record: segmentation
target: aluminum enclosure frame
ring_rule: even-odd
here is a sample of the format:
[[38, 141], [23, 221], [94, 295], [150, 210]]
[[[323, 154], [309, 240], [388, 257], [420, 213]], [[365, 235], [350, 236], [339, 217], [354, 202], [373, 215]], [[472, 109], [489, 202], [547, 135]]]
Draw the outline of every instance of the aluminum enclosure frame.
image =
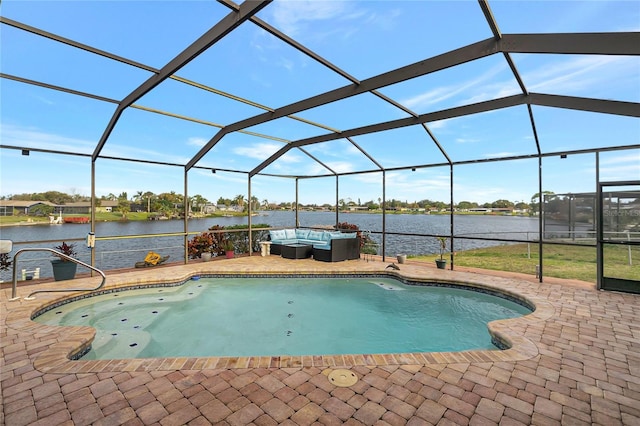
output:
[[[296, 179], [296, 204], [298, 200], [298, 180], [317, 177], [336, 176], [336, 205], [340, 176], [375, 172], [382, 173], [383, 215], [383, 251], [384, 255], [386, 171], [448, 166], [450, 170], [450, 197], [452, 213], [454, 204], [453, 179], [455, 167], [465, 164], [506, 161], [518, 159], [537, 158], [539, 166], [539, 188], [542, 193], [542, 158], [557, 155], [593, 153], [640, 148], [640, 142], [632, 145], [612, 145], [608, 147], [557, 152], [543, 152], [540, 148], [532, 105], [594, 112], [640, 118], [640, 103], [536, 93], [529, 92], [510, 56], [514, 53], [605, 55], [640, 56], [640, 32], [598, 33], [502, 34], [493, 16], [487, 0], [478, 0], [479, 5], [494, 36], [490, 38], [360, 81], [324, 58], [255, 16], [273, 0], [247, 1], [238, 5], [229, 0], [218, 0], [232, 11], [197, 40], [159, 69], [59, 36], [5, 17], [0, 17], [0, 23], [119, 62], [151, 72], [152, 76], [121, 100], [116, 100], [17, 76], [0, 73], [2, 78], [118, 105], [92, 154], [39, 149], [1, 144], [2, 149], [32, 150], [51, 154], [84, 156], [91, 159], [92, 206], [95, 206], [95, 169], [97, 160], [108, 159], [180, 167], [184, 169], [184, 197], [188, 196], [188, 172], [192, 169], [210, 169], [199, 165], [200, 160], [227, 135], [238, 132], [283, 143], [282, 148], [250, 170], [237, 170], [230, 168], [225, 171], [247, 175], [247, 192], [251, 198], [251, 178], [260, 175]], [[245, 22], [251, 22], [352, 83], [278, 108], [273, 108], [179, 77], [174, 73]], [[496, 54], [503, 55], [522, 93], [506, 97], [418, 115], [402, 104], [380, 93], [378, 89]], [[511, 107], [526, 104], [535, 141], [535, 153], [526, 155], [453, 161], [428, 127], [430, 122]], [[186, 164], [153, 161], [142, 158], [122, 158], [102, 155], [101, 151], [125, 108], [133, 108], [208, 125], [218, 130]], [[144, 95], [168, 78], [241, 102], [260, 108], [266, 112], [232, 123], [218, 124], [134, 104]], [[352, 137], [408, 126], [421, 126], [425, 133], [425, 140], [434, 144], [442, 156], [442, 160], [387, 168], [354, 141]], [[294, 116], [299, 112], [368, 92], [410, 115], [409, 117], [350, 129], [341, 130]], [[308, 145], [342, 139], [346, 140], [360, 151], [372, 164], [372, 169], [345, 173], [337, 172], [304, 149]], [[328, 130], [328, 134], [291, 141], [273, 136], [251, 132], [248, 128], [285, 117]], [[328, 173], [315, 176], [262, 174], [263, 170], [293, 149], [297, 149], [320, 165]], [[453, 238], [453, 217], [449, 237]], [[542, 260], [542, 240], [539, 245], [539, 253]], [[95, 221], [92, 214], [92, 231], [95, 231]], [[185, 235], [189, 226], [185, 219]]]

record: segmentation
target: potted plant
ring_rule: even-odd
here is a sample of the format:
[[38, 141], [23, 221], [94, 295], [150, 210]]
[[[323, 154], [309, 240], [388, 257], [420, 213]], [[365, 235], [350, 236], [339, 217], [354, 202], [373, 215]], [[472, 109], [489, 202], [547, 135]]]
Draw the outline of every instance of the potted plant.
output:
[[234, 257], [234, 247], [233, 243], [230, 239], [226, 239], [223, 244], [223, 248], [225, 252], [225, 256], [229, 259]]
[[[77, 263], [60, 256], [54, 255], [58, 257], [51, 260], [53, 271], [55, 281], [68, 280], [75, 278], [77, 267]], [[78, 254], [75, 250], [75, 244], [67, 244], [64, 242], [60, 245], [53, 248], [68, 257], [74, 257]]]
[[441, 269], [445, 269], [446, 267], [446, 263], [447, 263], [446, 259], [443, 259], [443, 255], [447, 248], [447, 243], [448, 237], [437, 237], [439, 242], [440, 255], [440, 259], [436, 259], [436, 262], [437, 268]]

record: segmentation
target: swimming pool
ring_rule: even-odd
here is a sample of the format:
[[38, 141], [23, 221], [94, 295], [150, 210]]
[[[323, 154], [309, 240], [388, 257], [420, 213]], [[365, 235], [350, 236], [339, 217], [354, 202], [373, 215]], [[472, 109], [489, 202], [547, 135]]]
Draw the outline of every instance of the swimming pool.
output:
[[487, 329], [487, 323], [497, 319], [513, 318], [530, 313], [531, 309], [514, 301], [481, 292], [448, 286], [409, 285], [392, 278], [381, 277], [359, 278], [205, 278], [189, 281], [179, 286], [150, 288], [109, 293], [82, 299], [53, 308], [36, 317], [34, 321], [52, 325], [87, 325], [98, 329], [91, 350], [81, 359], [104, 359], [178, 357], [299, 355], [352, 354], [459, 351], [474, 349], [497, 349]]

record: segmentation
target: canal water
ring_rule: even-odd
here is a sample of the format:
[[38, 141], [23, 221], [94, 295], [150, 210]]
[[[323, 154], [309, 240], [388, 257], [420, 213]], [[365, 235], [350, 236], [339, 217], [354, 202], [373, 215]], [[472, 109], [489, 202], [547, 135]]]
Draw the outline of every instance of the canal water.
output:
[[[133, 267], [136, 262], [143, 260], [149, 249], [170, 256], [170, 260], [181, 261], [184, 252], [182, 236], [102, 240], [96, 241], [96, 267], [104, 270]], [[489, 215], [454, 215], [454, 235], [459, 237], [528, 240], [537, 239], [538, 219], [529, 217]], [[62, 224], [54, 225], [0, 226], [0, 238], [19, 242], [51, 240], [57, 242], [49, 244], [15, 244], [13, 252], [26, 247], [53, 247], [71, 239], [85, 238], [90, 229], [89, 224]], [[449, 215], [407, 214], [391, 214], [386, 216], [386, 232], [412, 234], [449, 234], [451, 224]], [[160, 221], [100, 222], [96, 224], [96, 237], [111, 237], [133, 235], [148, 235], [183, 232], [183, 220]], [[386, 255], [438, 253], [437, 239], [430, 237], [412, 237], [400, 235], [387, 235], [385, 246]], [[382, 254], [380, 244], [383, 218], [381, 214], [340, 213], [338, 221], [357, 225], [361, 230], [371, 232], [371, 237], [378, 245], [378, 254]], [[24, 252], [19, 256], [18, 271], [40, 268], [40, 277], [52, 276], [49, 254], [44, 252]], [[274, 227], [296, 227], [295, 213], [290, 211], [266, 211], [252, 217], [252, 226], [264, 224]], [[189, 220], [189, 232], [202, 232], [215, 225], [228, 226], [248, 223], [248, 217], [218, 217]], [[336, 212], [299, 212], [299, 223], [300, 227], [333, 226], [336, 221]], [[505, 242], [457, 238], [454, 250], [459, 251], [501, 244]], [[90, 251], [81, 240], [75, 243], [79, 260], [90, 264]], [[10, 272], [2, 272], [0, 278], [6, 281], [11, 280]], [[82, 267], [77, 272], [87, 272]]]

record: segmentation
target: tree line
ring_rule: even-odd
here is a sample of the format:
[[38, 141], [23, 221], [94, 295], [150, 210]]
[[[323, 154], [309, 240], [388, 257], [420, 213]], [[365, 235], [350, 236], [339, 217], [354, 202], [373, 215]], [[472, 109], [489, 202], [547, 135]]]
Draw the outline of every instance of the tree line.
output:
[[[150, 191], [138, 191], [130, 196], [126, 191], [116, 195], [112, 193], [98, 197], [95, 203], [99, 206], [105, 200], [118, 202], [118, 210], [125, 215], [132, 210], [159, 213], [169, 215], [179, 214], [184, 211], [184, 195], [173, 191], [157, 194]], [[239, 212], [247, 212], [250, 206], [253, 211], [262, 210], [296, 209], [296, 201], [275, 203], [253, 196], [248, 200], [242, 193], [232, 198], [219, 197], [215, 205], [234, 209]], [[70, 194], [57, 191], [48, 191], [39, 193], [24, 193], [0, 197], [4, 200], [45, 201], [62, 205], [77, 202], [90, 202], [90, 197], [74, 193]], [[476, 208], [510, 208], [522, 210], [529, 210], [537, 206], [539, 194], [534, 194], [529, 204], [523, 201], [514, 202], [504, 199], [499, 199], [492, 202], [480, 203], [469, 201], [461, 201], [453, 205], [456, 210], [466, 210]], [[386, 209], [409, 209], [442, 210], [450, 209], [450, 203], [426, 199], [411, 202], [393, 198], [386, 201]], [[374, 211], [382, 209], [382, 199], [364, 201], [341, 197], [338, 201], [338, 209], [343, 210], [358, 208]], [[188, 203], [192, 213], [203, 213], [206, 206], [215, 204], [200, 194], [188, 197]], [[297, 204], [299, 209], [314, 209], [331, 210], [335, 209], [335, 205], [329, 203], [319, 204]], [[546, 195], [554, 193], [546, 191]]]
[[[170, 217], [179, 216], [184, 212], [185, 198], [183, 194], [179, 194], [174, 191], [156, 194], [150, 191], [139, 191], [130, 197], [126, 191], [116, 195], [112, 193], [98, 197], [96, 201], [96, 206], [100, 207], [103, 201], [115, 201], [119, 204], [116, 209], [125, 217], [130, 211], [141, 211], [149, 213], [157, 213]], [[57, 191], [45, 191], [47, 192], [15, 194], [0, 197], [1, 200], [25, 201], [46, 201], [53, 204], [62, 205], [79, 202], [91, 202], [91, 197], [74, 193], [70, 194]], [[259, 201], [255, 196], [248, 200], [242, 195], [238, 195], [232, 199], [220, 197], [217, 201], [216, 206], [232, 207], [239, 212], [247, 211], [250, 205], [253, 210], [263, 208], [269, 208], [268, 200]], [[198, 194], [187, 198], [187, 204], [192, 213], [202, 213], [207, 205], [214, 204], [202, 195]], [[51, 206], [40, 206], [31, 210], [36, 214], [48, 215], [54, 212]]]

